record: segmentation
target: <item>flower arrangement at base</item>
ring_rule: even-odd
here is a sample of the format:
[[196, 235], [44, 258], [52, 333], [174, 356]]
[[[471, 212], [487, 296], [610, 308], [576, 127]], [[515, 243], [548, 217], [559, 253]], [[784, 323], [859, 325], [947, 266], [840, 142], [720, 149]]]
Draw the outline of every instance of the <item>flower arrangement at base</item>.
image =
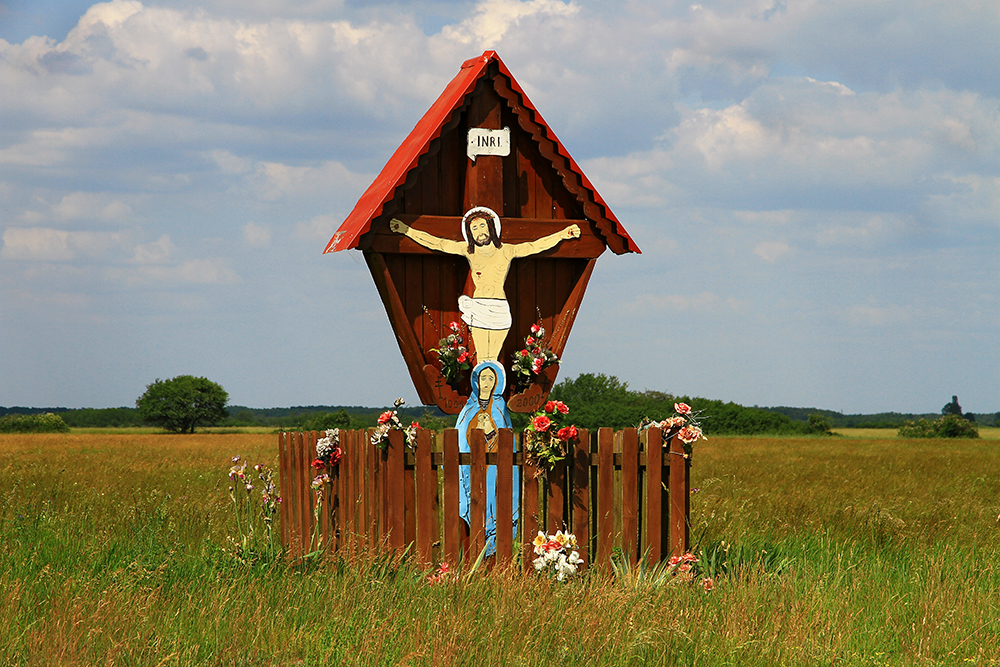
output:
[[[700, 561], [692, 552], [686, 552], [679, 556], [674, 556], [670, 558], [667, 564], [668, 572], [679, 581], [683, 583], [688, 583], [693, 582], [697, 579], [698, 575], [696, 564]], [[702, 577], [699, 583], [702, 588], [705, 592], [709, 592], [714, 589], [715, 583], [713, 577]]]
[[525, 338], [525, 348], [514, 353], [512, 369], [516, 388], [520, 391], [532, 384], [545, 369], [559, 362], [559, 358], [551, 351], [549, 343], [545, 341], [546, 330], [538, 324], [531, 324], [530, 334]]
[[461, 333], [461, 325], [456, 321], [452, 321], [449, 325], [449, 334], [445, 337], [440, 339], [437, 348], [432, 348], [428, 350], [436, 355], [441, 365], [441, 373], [447, 383], [453, 386], [458, 384], [471, 369], [472, 356], [465, 344], [465, 338]]
[[685, 402], [674, 403], [674, 415], [658, 422], [644, 418], [637, 427], [640, 433], [648, 428], [657, 427], [661, 428], [664, 447], [668, 446], [670, 439], [676, 436], [681, 440], [686, 456], [690, 457], [693, 452], [693, 443], [700, 439], [707, 439], [702, 430], [699, 419], [700, 413], [696, 413]]
[[388, 447], [390, 431], [396, 429], [404, 432], [406, 446], [411, 449], [415, 449], [416, 443], [416, 432], [420, 427], [417, 421], [412, 421], [409, 427], [404, 427], [398, 416], [397, 409], [406, 403], [401, 397], [394, 401], [394, 409], [385, 411], [379, 416], [376, 427], [370, 439], [372, 445], [384, 450]]
[[426, 583], [433, 585], [457, 581], [457, 573], [451, 571], [449, 564], [446, 562], [442, 562], [439, 566], [437, 570], [426, 577]]
[[561, 426], [556, 420], [570, 411], [564, 402], [551, 400], [543, 405], [541, 409], [533, 414], [524, 433], [523, 447], [531, 463], [537, 467], [540, 475], [555, 463], [562, 460], [568, 455], [570, 446], [578, 438], [578, 431], [575, 425]]
[[559, 581], [564, 581], [578, 572], [578, 566], [584, 561], [575, 548], [577, 544], [575, 535], [560, 530], [553, 535], [546, 536], [543, 532], [539, 531], [533, 542], [534, 546], [534, 552], [538, 557], [532, 561], [536, 572], [547, 572]]

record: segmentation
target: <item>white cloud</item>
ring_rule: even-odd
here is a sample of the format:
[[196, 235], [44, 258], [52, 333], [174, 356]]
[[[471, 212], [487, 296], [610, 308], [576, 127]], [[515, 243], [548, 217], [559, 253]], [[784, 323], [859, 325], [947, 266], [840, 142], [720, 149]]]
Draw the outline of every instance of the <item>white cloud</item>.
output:
[[155, 242], [137, 245], [134, 250], [132, 260], [135, 264], [164, 264], [169, 262], [176, 248], [168, 235], [164, 234]]
[[69, 261], [81, 257], [94, 257], [103, 255], [111, 249], [121, 245], [126, 237], [120, 233], [69, 231], [44, 227], [8, 227], [3, 234], [3, 246], [0, 255], [3, 259], [50, 262]]
[[579, 7], [571, 3], [564, 3], [557, 0], [529, 0], [522, 2], [515, 0], [484, 0], [478, 4], [472, 15], [456, 26], [446, 26], [442, 31], [442, 37], [464, 45], [473, 45], [479, 48], [488, 49], [497, 45], [511, 29], [516, 29], [521, 21], [530, 18], [546, 18], [556, 16], [570, 16], [579, 12]]
[[36, 224], [44, 222], [69, 222], [82, 221], [90, 224], [96, 223], [121, 223], [129, 221], [133, 215], [133, 210], [128, 204], [105, 193], [75, 192], [65, 195], [53, 205], [41, 200], [42, 208], [25, 211], [21, 216], [21, 220], [30, 224]]
[[108, 275], [111, 279], [133, 286], [153, 286], [159, 289], [175, 285], [225, 285], [242, 282], [239, 276], [229, 265], [229, 260], [222, 258], [188, 260], [178, 264], [151, 264], [129, 269], [118, 268], [109, 270]]
[[790, 246], [783, 241], [765, 241], [757, 244], [754, 248], [754, 254], [763, 259], [769, 263], [773, 263], [786, 254], [791, 250]]
[[271, 241], [271, 234], [270, 229], [266, 226], [256, 224], [252, 222], [248, 222], [244, 227], [244, 241], [249, 245], [253, 247], [267, 247]]

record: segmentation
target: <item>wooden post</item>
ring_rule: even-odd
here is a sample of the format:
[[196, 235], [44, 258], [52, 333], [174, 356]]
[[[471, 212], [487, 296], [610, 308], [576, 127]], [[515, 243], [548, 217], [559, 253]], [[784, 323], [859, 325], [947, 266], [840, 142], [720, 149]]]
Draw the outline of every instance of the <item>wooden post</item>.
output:
[[637, 564], [638, 554], [638, 520], [637, 513], [639, 501], [638, 490], [638, 445], [637, 432], [634, 427], [622, 430], [622, 548], [628, 555], [632, 565]]
[[683, 445], [678, 437], [674, 436], [670, 443], [669, 501], [670, 533], [670, 555], [681, 555], [687, 551], [689, 544], [688, 524], [690, 495], [689, 482], [689, 460], [684, 452]]
[[642, 442], [646, 457], [646, 510], [645, 514], [646, 524], [646, 541], [649, 559], [650, 564], [660, 562], [662, 553], [661, 548], [663, 527], [662, 514], [662, 473], [663, 469], [662, 432], [659, 427], [655, 426], [643, 432]]
[[596, 558], [602, 563], [609, 563], [612, 555], [614, 539], [614, 507], [613, 494], [614, 464], [613, 460], [614, 434], [611, 428], [601, 427], [598, 431], [598, 463], [597, 478], [598, 488], [597, 515], [595, 542], [597, 551]]
[[418, 562], [425, 567], [432, 564], [432, 546], [437, 537], [434, 527], [435, 509], [435, 497], [437, 489], [437, 479], [432, 466], [431, 435], [430, 430], [420, 429], [417, 433], [417, 445], [415, 455], [414, 474], [416, 525], [416, 551]]
[[457, 430], [449, 429], [444, 432], [443, 449], [444, 458], [443, 503], [444, 548], [445, 558], [448, 563], [456, 565], [462, 545], [461, 535], [463, 531], [462, 521], [459, 515], [459, 498], [460, 490], [458, 461], [459, 457]]
[[571, 453], [573, 463], [572, 470], [572, 478], [571, 527], [583, 556], [584, 561], [580, 566], [581, 571], [587, 568], [591, 558], [591, 553], [588, 548], [589, 542], [590, 509], [589, 505], [590, 495], [589, 481], [591, 465], [590, 450], [590, 439], [588, 430], [581, 430]]
[[405, 505], [404, 481], [405, 451], [405, 437], [402, 431], [394, 429], [389, 432], [389, 443], [384, 453], [383, 459], [384, 470], [383, 474], [384, 486], [382, 497], [384, 508], [383, 514], [386, 520], [384, 527], [383, 539], [387, 539], [388, 546], [393, 548], [400, 549], [405, 546]]
[[470, 433], [469, 443], [470, 451], [470, 468], [469, 472], [470, 486], [470, 551], [465, 557], [475, 559], [485, 547], [486, 503], [487, 478], [486, 449], [485, 435], [481, 429], [473, 429]]
[[499, 430], [497, 446], [496, 483], [496, 550], [498, 562], [509, 563], [512, 555], [513, 533], [512, 527], [513, 505], [513, 455], [514, 439], [512, 430], [505, 428]]
[[521, 512], [520, 527], [522, 538], [522, 552], [525, 570], [530, 572], [535, 555], [533, 549], [533, 541], [538, 530], [541, 530], [538, 502], [539, 497], [538, 490], [537, 468], [529, 462], [522, 440], [522, 455], [524, 459], [521, 474], [522, 491], [520, 500], [521, 504]]

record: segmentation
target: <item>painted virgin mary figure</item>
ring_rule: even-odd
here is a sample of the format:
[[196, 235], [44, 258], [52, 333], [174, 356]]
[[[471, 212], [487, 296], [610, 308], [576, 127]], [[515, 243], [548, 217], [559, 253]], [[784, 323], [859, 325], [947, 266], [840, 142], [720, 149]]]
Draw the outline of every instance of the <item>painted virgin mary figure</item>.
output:
[[[471, 375], [471, 395], [459, 415], [456, 426], [459, 434], [459, 451], [470, 452], [471, 432], [476, 429], [484, 431], [487, 452], [496, 452], [499, 428], [511, 428], [511, 419], [502, 395], [506, 386], [506, 377], [504, 367], [496, 361], [483, 361], [474, 368]], [[506, 522], [496, 520], [496, 489], [497, 471], [495, 465], [487, 467], [486, 500], [486, 555], [492, 555], [496, 548], [496, 533], [498, 525], [503, 526]], [[471, 486], [469, 466], [460, 466], [461, 492], [459, 502], [460, 515], [468, 526], [470, 522], [470, 504]], [[513, 471], [513, 514], [508, 525], [512, 531], [512, 537], [516, 535], [519, 500], [519, 470], [515, 467]]]

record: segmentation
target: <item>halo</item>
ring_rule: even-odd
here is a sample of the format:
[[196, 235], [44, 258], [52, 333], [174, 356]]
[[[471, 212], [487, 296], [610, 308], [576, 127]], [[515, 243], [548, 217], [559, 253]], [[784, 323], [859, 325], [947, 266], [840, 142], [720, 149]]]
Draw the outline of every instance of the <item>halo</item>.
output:
[[468, 245], [469, 241], [466, 228], [466, 223], [469, 218], [477, 214], [485, 214], [492, 218], [498, 239], [501, 233], [501, 224], [499, 216], [491, 209], [487, 207], [474, 207], [465, 213], [462, 219], [461, 226], [461, 230], [463, 238]]

